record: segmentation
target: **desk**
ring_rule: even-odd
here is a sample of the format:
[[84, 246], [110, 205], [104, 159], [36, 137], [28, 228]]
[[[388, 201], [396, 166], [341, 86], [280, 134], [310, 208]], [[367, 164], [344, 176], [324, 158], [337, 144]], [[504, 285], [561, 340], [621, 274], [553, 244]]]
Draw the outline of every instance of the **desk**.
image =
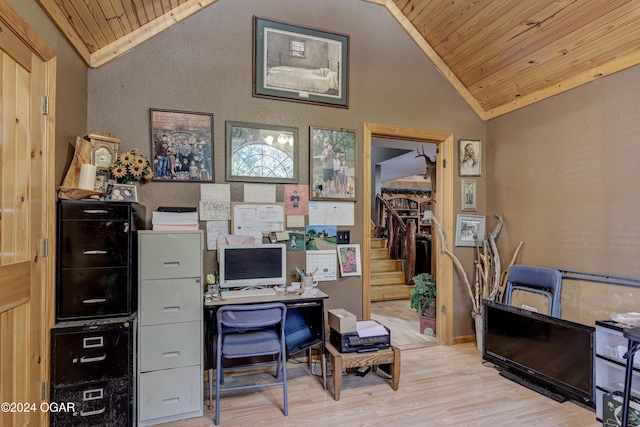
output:
[[[223, 300], [216, 300], [204, 303], [204, 309], [207, 313], [206, 320], [207, 324], [207, 340], [210, 395], [211, 398], [214, 351], [214, 338], [216, 334], [216, 315], [217, 309], [225, 305], [255, 304], [277, 302], [283, 302], [287, 307], [287, 317], [285, 325], [286, 345], [289, 356], [309, 348], [309, 352], [313, 346], [320, 345], [321, 353], [322, 374], [323, 388], [326, 388], [325, 337], [324, 300], [328, 298], [327, 294], [317, 290], [316, 295], [312, 297], [304, 297], [300, 295], [287, 295], [283, 292], [279, 292], [272, 296], [261, 296], [242, 298], [235, 298]], [[311, 366], [311, 356], [308, 362]]]
[[342, 370], [348, 368], [354, 368], [372, 365], [375, 369], [377, 365], [384, 364], [392, 364], [392, 377], [391, 384], [394, 391], [398, 389], [400, 373], [400, 350], [393, 347], [370, 352], [358, 353], [359, 352], [347, 353], [340, 353], [331, 343], [327, 343], [326, 348], [328, 353], [328, 357], [333, 366], [334, 400], [339, 401], [342, 382]]

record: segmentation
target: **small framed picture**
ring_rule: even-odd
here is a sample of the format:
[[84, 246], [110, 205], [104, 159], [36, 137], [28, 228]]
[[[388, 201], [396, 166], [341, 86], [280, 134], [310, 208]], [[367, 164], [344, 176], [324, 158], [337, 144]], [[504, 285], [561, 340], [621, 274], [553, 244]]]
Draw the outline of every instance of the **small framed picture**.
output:
[[99, 169], [96, 175], [96, 179], [95, 183], [94, 190], [102, 193], [106, 193], [107, 189], [107, 185], [109, 177], [109, 172], [105, 169]]
[[481, 164], [482, 148], [480, 140], [459, 140], [459, 176], [481, 176]]
[[310, 166], [311, 200], [327, 200], [356, 201], [356, 179], [358, 172], [358, 164], [356, 156], [356, 134], [355, 130], [310, 127]]
[[476, 198], [476, 180], [463, 179], [461, 180], [462, 186], [462, 201], [461, 205], [463, 211], [477, 211]]
[[339, 260], [341, 276], [361, 276], [361, 265], [360, 244], [350, 244], [348, 245], [337, 245], [338, 260]]
[[297, 231], [289, 230], [288, 233], [289, 238], [287, 242], [287, 250], [292, 251], [301, 251], [305, 249], [305, 231]]
[[479, 246], [482, 246], [484, 237], [486, 217], [485, 216], [471, 215], [467, 215], [457, 214], [456, 231], [456, 237], [455, 246], [464, 246], [475, 247], [475, 236], [477, 235], [479, 242]]
[[138, 201], [137, 188], [135, 185], [127, 184], [120, 184], [118, 183], [113, 185], [108, 199], [114, 201], [125, 201], [136, 202]]

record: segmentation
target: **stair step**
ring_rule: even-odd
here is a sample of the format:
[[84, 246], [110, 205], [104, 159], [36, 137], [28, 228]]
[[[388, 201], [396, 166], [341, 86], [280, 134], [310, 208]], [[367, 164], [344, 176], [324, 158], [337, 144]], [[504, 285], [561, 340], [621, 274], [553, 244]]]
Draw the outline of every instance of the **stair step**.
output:
[[370, 286], [372, 287], [382, 285], [396, 285], [405, 286], [405, 277], [404, 272], [400, 271], [393, 271], [395, 272], [390, 272], [372, 273], [370, 277]]
[[387, 239], [385, 238], [371, 238], [371, 248], [387, 248]]
[[372, 260], [370, 264], [371, 268], [371, 273], [390, 272], [395, 271], [402, 271], [402, 260], [381, 259], [383, 260]]
[[385, 248], [372, 248], [370, 253], [372, 261], [373, 260], [389, 259], [389, 250]]
[[379, 301], [401, 299], [405, 299], [410, 298], [410, 291], [411, 287], [405, 285], [401, 286], [395, 285], [385, 285], [381, 286], [371, 286], [370, 297], [371, 301]]

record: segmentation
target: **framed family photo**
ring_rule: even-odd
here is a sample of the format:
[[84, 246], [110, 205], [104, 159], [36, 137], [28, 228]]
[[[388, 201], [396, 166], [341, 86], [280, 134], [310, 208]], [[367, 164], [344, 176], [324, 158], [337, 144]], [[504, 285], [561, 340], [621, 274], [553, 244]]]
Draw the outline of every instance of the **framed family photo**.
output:
[[355, 201], [357, 168], [356, 149], [356, 134], [355, 130], [310, 127], [310, 166], [311, 200], [330, 200]]
[[153, 171], [153, 181], [180, 182], [214, 182], [213, 151], [213, 114], [155, 109], [150, 109], [152, 167]]
[[481, 167], [482, 145], [480, 140], [459, 140], [459, 176], [481, 176]]
[[240, 122], [226, 121], [226, 180], [269, 183], [298, 183], [298, 153], [299, 145], [298, 128]]
[[254, 17], [253, 96], [263, 97], [337, 107], [348, 108], [348, 68], [349, 36]]
[[482, 246], [484, 238], [486, 217], [485, 216], [471, 215], [467, 215], [457, 214], [456, 231], [456, 235], [455, 246], [466, 246], [475, 247], [475, 239], [474, 237], [476, 234], [479, 241], [479, 246]]
[[361, 276], [361, 261], [360, 248], [359, 244], [349, 244], [347, 245], [337, 245], [337, 250], [341, 276]]
[[462, 187], [462, 192], [461, 190], [462, 197], [462, 201], [461, 205], [463, 211], [477, 211], [476, 198], [476, 180], [466, 179], [461, 179]]
[[137, 189], [136, 185], [130, 184], [125, 184], [115, 183], [109, 195], [109, 200], [118, 201], [124, 201], [137, 202], [138, 200]]

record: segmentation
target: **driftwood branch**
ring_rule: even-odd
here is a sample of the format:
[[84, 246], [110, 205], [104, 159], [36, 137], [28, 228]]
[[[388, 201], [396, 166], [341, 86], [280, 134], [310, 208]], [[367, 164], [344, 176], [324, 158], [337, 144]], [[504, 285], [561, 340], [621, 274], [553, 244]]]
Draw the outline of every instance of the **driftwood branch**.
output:
[[[434, 214], [431, 219], [439, 232], [441, 243], [441, 251], [448, 255], [452, 260], [454, 265], [466, 287], [472, 304], [472, 317], [482, 313], [482, 300], [486, 299], [494, 301], [501, 301], [508, 271], [501, 271], [501, 262], [497, 247], [496, 240], [504, 225], [504, 217], [496, 212], [495, 216], [499, 221], [492, 231], [483, 236], [483, 246], [480, 248], [480, 236], [474, 235], [475, 246], [474, 269], [474, 284], [472, 285], [460, 261], [448, 247], [444, 230]], [[523, 244], [521, 241], [512, 258], [509, 268], [514, 264]]]
[[519, 254], [524, 243], [522, 240], [518, 245], [513, 255], [509, 265], [507, 269], [501, 273], [500, 284], [496, 297], [496, 301], [502, 301], [508, 278], [508, 271], [515, 263]]
[[431, 221], [435, 224], [440, 236], [441, 246], [441, 250], [451, 258], [457, 270], [466, 286], [468, 293], [473, 305], [472, 316], [479, 312], [479, 308], [476, 303], [476, 299], [465, 271], [462, 265], [458, 259], [455, 255], [449, 248], [446, 242], [446, 237], [443, 229], [441, 225], [435, 216], [436, 215], [432, 215]]

